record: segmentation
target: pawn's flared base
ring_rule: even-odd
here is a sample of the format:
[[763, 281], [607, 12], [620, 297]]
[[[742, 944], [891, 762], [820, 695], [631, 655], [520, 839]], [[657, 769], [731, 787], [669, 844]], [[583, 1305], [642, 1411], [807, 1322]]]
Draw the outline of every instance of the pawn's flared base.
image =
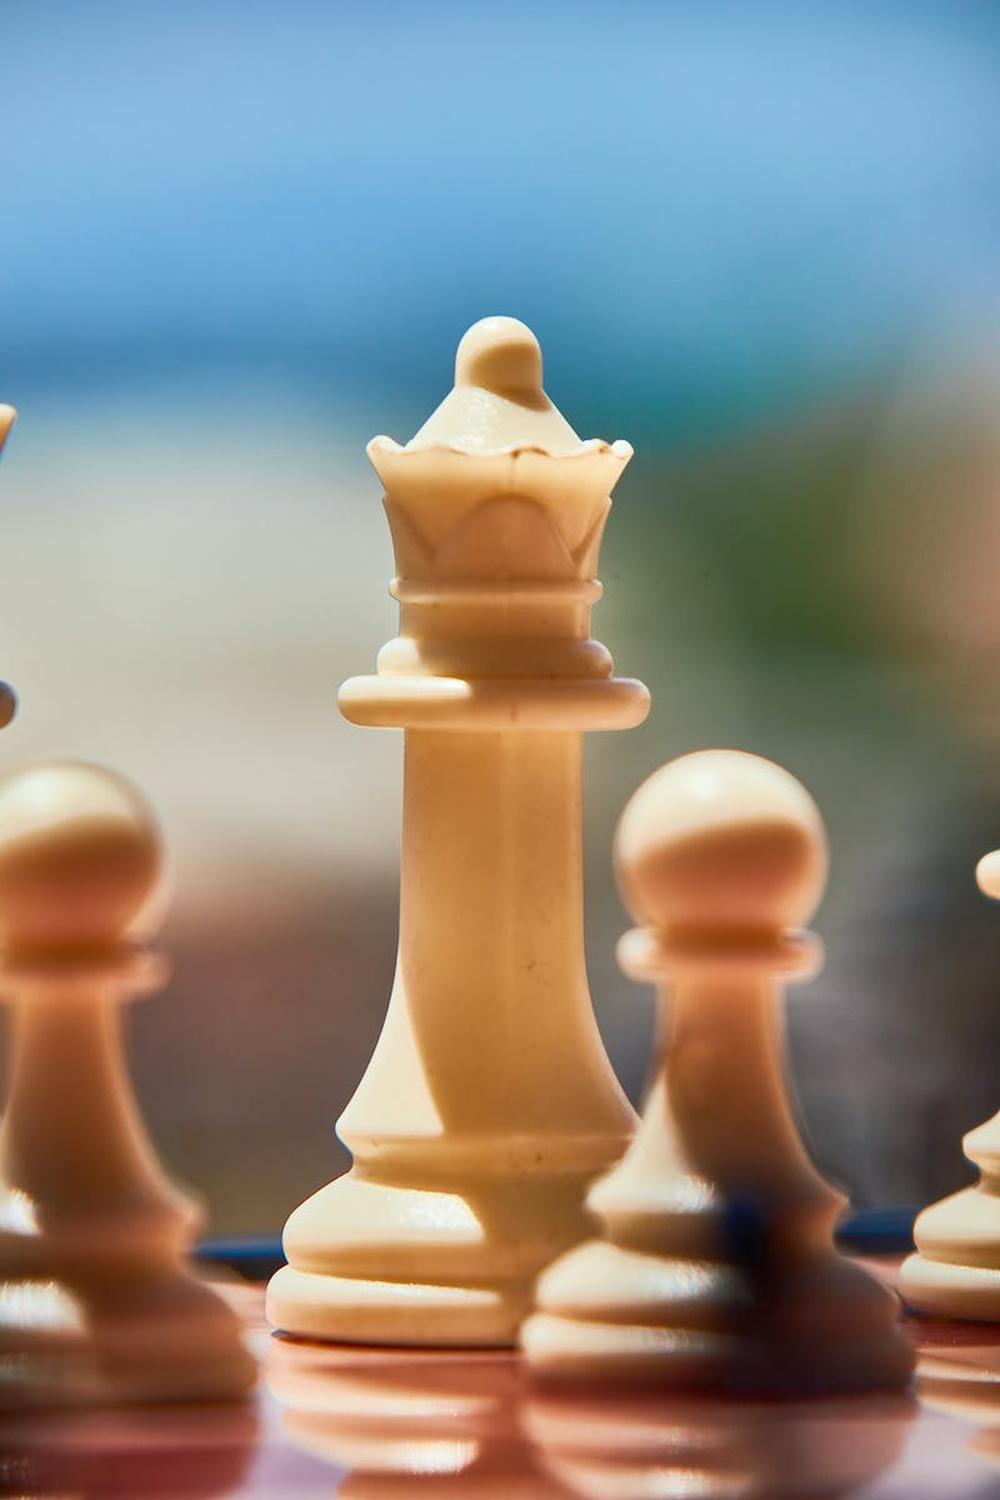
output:
[[935, 1260], [916, 1252], [904, 1262], [900, 1272], [900, 1291], [906, 1304], [922, 1314], [962, 1320], [1000, 1323], [1000, 1268], [981, 1267]]
[[0, 1411], [236, 1400], [245, 1395], [256, 1381], [256, 1364], [244, 1344], [235, 1312], [210, 1288], [179, 1267], [153, 1273], [145, 1267], [141, 1274], [102, 1277], [101, 1281], [76, 1277], [44, 1278], [31, 1276], [5, 1281], [2, 1291], [8, 1311], [0, 1332]]
[[[914, 1233], [918, 1250], [905, 1261], [900, 1272], [900, 1292], [907, 1304], [922, 1314], [970, 1321], [1000, 1322], [1000, 1197], [983, 1181], [949, 1196], [923, 1210], [915, 1222]], [[977, 1136], [990, 1137], [995, 1127], [993, 1121], [966, 1137], [965, 1145], [969, 1149]]]
[[631, 1383], [706, 1392], [819, 1395], [903, 1388], [915, 1365], [912, 1345], [897, 1325], [897, 1299], [863, 1270], [831, 1252], [799, 1265], [771, 1267], [766, 1277], [715, 1264], [655, 1256], [594, 1241], [565, 1256], [542, 1277], [538, 1290], [539, 1309], [522, 1327], [521, 1344], [533, 1374], [545, 1380]]

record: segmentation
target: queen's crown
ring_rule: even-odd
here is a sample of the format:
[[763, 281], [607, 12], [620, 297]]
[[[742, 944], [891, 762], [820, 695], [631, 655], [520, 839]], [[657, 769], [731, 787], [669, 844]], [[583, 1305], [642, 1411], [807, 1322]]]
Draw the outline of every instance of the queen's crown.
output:
[[384, 435], [373, 439], [367, 451], [384, 485], [398, 573], [397, 594], [408, 585], [463, 585], [572, 583], [595, 579], [601, 537], [610, 506], [610, 493], [633, 452], [625, 441], [581, 440], [545, 394], [542, 383], [542, 355], [537, 339], [523, 323], [508, 317], [488, 317], [470, 327], [458, 346], [454, 387], [405, 448]]

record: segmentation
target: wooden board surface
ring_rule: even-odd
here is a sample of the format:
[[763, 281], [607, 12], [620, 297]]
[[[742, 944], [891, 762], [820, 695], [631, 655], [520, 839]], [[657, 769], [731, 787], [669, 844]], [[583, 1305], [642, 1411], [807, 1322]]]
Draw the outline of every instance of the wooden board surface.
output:
[[728, 1500], [855, 1495], [877, 1500], [1000, 1500], [1000, 1328], [910, 1322], [921, 1360], [914, 1395], [771, 1405], [687, 1398], [554, 1395], [532, 1389], [516, 1359], [501, 1353], [437, 1353], [321, 1347], [270, 1338], [262, 1320], [260, 1288], [225, 1288], [238, 1307], [262, 1369], [255, 1399], [241, 1407], [200, 1407], [7, 1418], [0, 1422], [0, 1494], [12, 1496], [272, 1497], [388, 1500], [392, 1497], [606, 1497], [610, 1500]]

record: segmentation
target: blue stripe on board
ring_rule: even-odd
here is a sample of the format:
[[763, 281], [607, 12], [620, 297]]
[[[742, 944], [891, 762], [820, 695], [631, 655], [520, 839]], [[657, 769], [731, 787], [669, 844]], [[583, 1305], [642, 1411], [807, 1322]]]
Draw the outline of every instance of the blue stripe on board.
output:
[[[861, 1209], [848, 1216], [837, 1231], [837, 1241], [842, 1248], [856, 1254], [879, 1254], [902, 1253], [913, 1248], [912, 1228], [916, 1210], [906, 1207]], [[196, 1252], [197, 1259], [207, 1266], [225, 1266], [251, 1281], [264, 1280], [285, 1263], [279, 1237], [249, 1236], [202, 1241]]]

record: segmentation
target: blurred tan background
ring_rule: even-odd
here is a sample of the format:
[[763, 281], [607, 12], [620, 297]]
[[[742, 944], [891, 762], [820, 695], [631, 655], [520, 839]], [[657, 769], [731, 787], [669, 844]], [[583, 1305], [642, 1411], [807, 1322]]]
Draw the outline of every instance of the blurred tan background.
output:
[[613, 945], [625, 922], [608, 864], [614, 820], [637, 781], [668, 756], [706, 744], [733, 744], [778, 758], [813, 789], [829, 822], [834, 876], [817, 924], [829, 947], [826, 973], [790, 1004], [791, 1055], [815, 1153], [861, 1204], [918, 1204], [963, 1180], [959, 1135], [1000, 1105], [1000, 914], [975, 893], [974, 860], [1000, 841], [1000, 197], [1000, 19], [988, 7], [694, 3], [512, 6], [181, 3], [5, 4], [0, 48], [0, 131], [9, 151], [0, 206], [0, 396], [22, 410], [0, 470], [0, 671], [21, 693], [21, 715], [0, 741], [0, 765], [63, 753], [107, 761], [140, 781], [158, 808], [170, 845], [175, 900], [163, 939], [177, 970], [169, 993], [135, 1007], [129, 1031], [137, 1087], [164, 1157], [208, 1198], [215, 1232], [276, 1232], [292, 1204], [344, 1164], [331, 1127], [367, 1061], [389, 995], [395, 944], [401, 745], [396, 733], [355, 730], [338, 719], [334, 692], [394, 631], [389, 537], [364, 442], [380, 430], [406, 440], [449, 387], [454, 347], [468, 322], [493, 311], [524, 317], [543, 340], [547, 389], [579, 431], [635, 443], [606, 535], [596, 633], [655, 696], [647, 725], [588, 744], [587, 942], [595, 1004], [614, 1061], [633, 1096], [642, 1088], [651, 1004], [614, 969]]

